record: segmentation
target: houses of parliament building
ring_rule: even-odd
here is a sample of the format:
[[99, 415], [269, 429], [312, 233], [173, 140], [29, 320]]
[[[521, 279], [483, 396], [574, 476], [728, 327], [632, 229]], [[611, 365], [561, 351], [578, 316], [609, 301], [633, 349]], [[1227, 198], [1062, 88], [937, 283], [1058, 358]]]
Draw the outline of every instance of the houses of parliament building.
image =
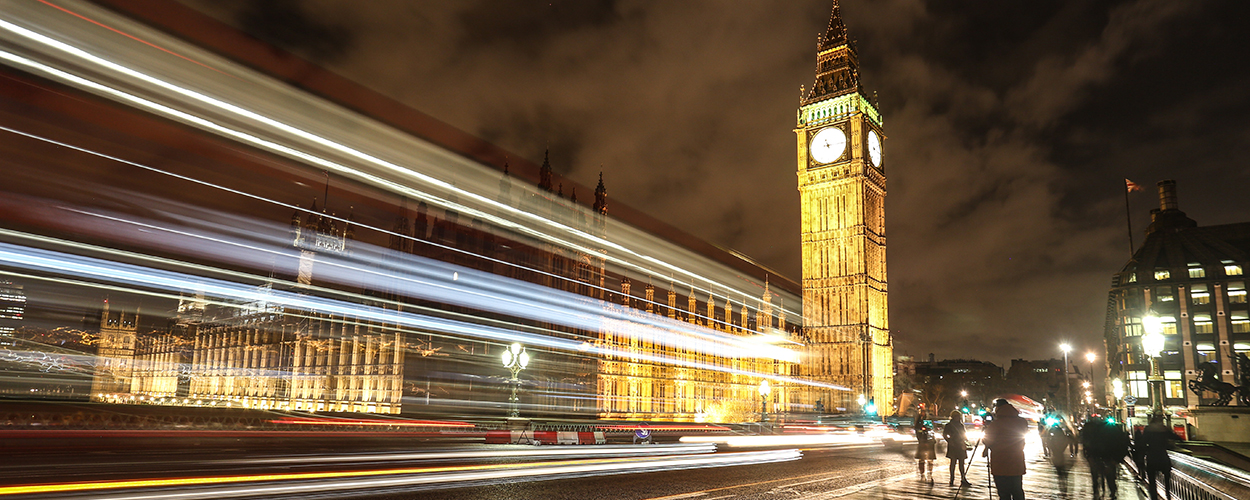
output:
[[[188, 293], [158, 327], [140, 332], [138, 313], [125, 318], [103, 314], [92, 398], [103, 401], [259, 408], [282, 410], [398, 414], [499, 414], [508, 400], [509, 383], [521, 384], [521, 414], [531, 416], [669, 421], [754, 421], [765, 397], [765, 411], [795, 414], [859, 410], [854, 401], [862, 394], [888, 412], [892, 399], [892, 343], [888, 329], [885, 257], [883, 135], [881, 115], [859, 85], [857, 51], [847, 35], [835, 0], [828, 29], [818, 40], [816, 81], [801, 97], [797, 127], [803, 275], [801, 285], [707, 244], [694, 250], [728, 265], [759, 288], [755, 296], [709, 293], [713, 285], [616, 271], [604, 258], [605, 252], [561, 248], [421, 200], [398, 207], [388, 232], [374, 231], [334, 215], [326, 197], [290, 217], [289, 251], [299, 266], [261, 286], [259, 297], [272, 290], [310, 294], [318, 285], [321, 258], [350, 255], [360, 244], [384, 247], [391, 256], [416, 256], [562, 291], [603, 312], [596, 329], [501, 317], [462, 306], [404, 296], [404, 291], [373, 283], [356, 290], [370, 308], [435, 310], [517, 323], [552, 337], [580, 343], [584, 351], [531, 347], [534, 361], [515, 382], [498, 362], [507, 344], [433, 333], [384, 321], [294, 309], [261, 299], [245, 303], [215, 300], [200, 293]], [[504, 162], [494, 201], [604, 239], [610, 238], [607, 191], [602, 174], [591, 198], [579, 201], [575, 187], [566, 194], [545, 157], [532, 188], [522, 190]], [[718, 353], [704, 337], [676, 334], [656, 324], [715, 331], [715, 335], [783, 343], [794, 356], [729, 357]], [[802, 317], [788, 313], [779, 293], [802, 297]], [[764, 379], [771, 379], [771, 391], [760, 391]]]

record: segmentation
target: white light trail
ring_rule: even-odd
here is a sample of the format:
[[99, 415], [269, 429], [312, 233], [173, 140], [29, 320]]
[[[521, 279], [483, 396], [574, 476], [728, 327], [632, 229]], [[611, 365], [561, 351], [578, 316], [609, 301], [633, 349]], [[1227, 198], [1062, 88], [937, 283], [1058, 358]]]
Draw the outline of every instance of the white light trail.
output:
[[[228, 100], [189, 87], [200, 79], [186, 76], [180, 85], [130, 67], [55, 37], [55, 26], [68, 27], [79, 20], [58, 20], [54, 17], [25, 27], [0, 19], [0, 28], [22, 39], [51, 49], [76, 61], [65, 70], [5, 51], [0, 56], [14, 64], [81, 88], [146, 109], [227, 137], [353, 177], [397, 193], [428, 201], [437, 206], [467, 214], [543, 241], [600, 257], [634, 272], [663, 279], [665, 272], [682, 278], [674, 280], [730, 301], [750, 295], [718, 279], [653, 255], [639, 248], [633, 248], [497, 201], [487, 196], [459, 188], [454, 184], [406, 167], [364, 150], [310, 131]], [[321, 147], [408, 181], [467, 198], [492, 211], [503, 213], [544, 229], [539, 230], [448, 199], [380, 176], [371, 170], [334, 161], [305, 149], [296, 143]], [[93, 68], [110, 81], [136, 81], [192, 101], [163, 104], [82, 76], [86, 72], [79, 66]], [[280, 139], [267, 139], [196, 114], [203, 109], [212, 109], [251, 125], [299, 139], [294, 143], [282, 143]], [[10, 5], [8, 17], [14, 21], [37, 15]], [[111, 33], [105, 33], [118, 39], [113, 42], [122, 47], [139, 42]], [[246, 71], [206, 55], [200, 57], [237, 72]], [[162, 40], [162, 45], [178, 43], [159, 34], [147, 33], [145, 37]], [[112, 20], [107, 13], [82, 5], [79, 9]], [[248, 79], [263, 81], [274, 88], [273, 80], [248, 73]], [[738, 303], [757, 310], [741, 299]], [[136, 91], [151, 91], [139, 85]], [[203, 70], [211, 65], [198, 63]], [[174, 108], [181, 105], [187, 111]]]
[[[332, 293], [354, 300], [341, 300], [269, 289], [262, 290], [253, 285], [190, 274], [0, 242], [0, 264], [32, 271], [68, 275], [92, 281], [103, 281], [146, 289], [173, 291], [198, 291], [223, 302], [261, 302], [297, 310], [312, 311], [465, 337], [508, 343], [517, 342], [559, 350], [609, 356], [766, 378], [781, 382], [842, 390], [846, 388], [822, 382], [739, 369], [727, 366], [602, 346], [592, 346], [588, 349], [580, 341], [526, 332], [508, 328], [364, 305], [358, 302], [377, 301], [377, 298], [314, 287], [313, 291]], [[183, 262], [0, 229], [0, 236], [34, 241], [159, 265], [195, 270], [199, 274], [230, 276], [243, 281], [256, 283], [276, 280], [187, 262]], [[744, 348], [724, 342], [708, 345], [692, 342], [685, 345], [704, 348], [708, 354], [728, 358], [766, 356], [758, 344], [742, 341]], [[466, 299], [476, 295], [485, 303], [512, 300], [519, 316], [528, 307], [548, 308], [549, 304], [536, 302], [527, 306], [516, 302], [521, 296], [492, 295], [486, 288], [464, 293], [465, 304], [476, 308], [488, 305]], [[476, 282], [462, 273], [458, 280], [451, 280], [451, 272], [445, 270], [436, 274], [460, 287], [473, 287]], [[437, 296], [444, 297], [463, 291], [446, 285]], [[779, 351], [780, 356], [793, 356], [784, 348], [768, 346]], [[483, 272], [478, 278], [503, 278]], [[429, 265], [449, 265], [435, 262]], [[685, 323], [673, 322], [678, 327]]]

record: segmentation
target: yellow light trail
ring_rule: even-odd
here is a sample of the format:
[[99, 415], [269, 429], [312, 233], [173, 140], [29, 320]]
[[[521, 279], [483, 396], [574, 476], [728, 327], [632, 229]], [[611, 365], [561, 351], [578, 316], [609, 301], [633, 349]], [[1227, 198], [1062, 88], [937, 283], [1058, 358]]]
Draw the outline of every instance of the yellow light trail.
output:
[[[0, 487], [0, 496], [64, 493], [78, 493], [141, 488], [206, 486], [283, 481], [367, 478], [402, 475], [432, 476], [449, 473], [463, 473], [459, 476], [446, 475], [422, 479], [409, 477], [408, 484], [457, 482], [463, 480], [499, 479], [526, 476], [595, 472], [649, 471], [665, 467], [687, 468], [741, 465], [794, 460], [801, 458], [799, 450], [779, 450], [781, 451], [725, 453], [709, 455], [680, 456], [648, 458], [612, 458], [554, 461], [530, 463], [496, 464], [387, 469], [358, 471], [338, 471], [228, 476], [213, 476], [155, 479], [101, 481]], [[352, 487], [339, 482], [331, 485], [308, 485], [301, 489]], [[265, 494], [258, 489], [252, 489], [250, 493]]]

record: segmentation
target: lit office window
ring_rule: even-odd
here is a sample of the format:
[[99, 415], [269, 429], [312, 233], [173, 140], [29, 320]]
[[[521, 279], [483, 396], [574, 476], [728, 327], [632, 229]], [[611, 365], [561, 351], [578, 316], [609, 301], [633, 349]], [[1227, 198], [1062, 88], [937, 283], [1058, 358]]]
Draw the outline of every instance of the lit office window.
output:
[[1230, 313], [1231, 332], [1236, 333], [1246, 333], [1250, 332], [1250, 318], [1246, 311], [1234, 311]]
[[1160, 321], [1162, 325], [1164, 334], [1173, 334], [1173, 335], [1177, 333], [1177, 325], [1175, 317], [1167, 316], [1160, 317]]
[[1213, 323], [1210, 314], [1201, 313], [1193, 315], [1194, 327], [1194, 334], [1208, 334], [1214, 332]]
[[1126, 337], [1134, 337], [1142, 335], [1143, 331], [1140, 323], [1140, 319], [1135, 317], [1130, 316], [1125, 318], [1124, 331]]
[[1230, 303], [1247, 303], [1246, 296], [1247, 296], [1244, 281], [1232, 281], [1227, 284], [1227, 292]]
[[1190, 279], [1205, 278], [1205, 272], [1204, 268], [1198, 267], [1192, 267], [1188, 269]]
[[1191, 300], [1194, 305], [1204, 305], [1210, 303], [1210, 296], [1206, 284], [1195, 284], [1191, 289]]
[[1166, 269], [1156, 269], [1154, 272], [1154, 276], [1155, 280], [1165, 280], [1170, 279], [1170, 271]]
[[1238, 276], [1243, 275], [1243, 268], [1239, 265], [1224, 265], [1225, 275], [1232, 276]]
[[1162, 302], [1173, 301], [1174, 297], [1172, 287], [1168, 286], [1163, 286], [1155, 288], [1155, 294], [1156, 300]]

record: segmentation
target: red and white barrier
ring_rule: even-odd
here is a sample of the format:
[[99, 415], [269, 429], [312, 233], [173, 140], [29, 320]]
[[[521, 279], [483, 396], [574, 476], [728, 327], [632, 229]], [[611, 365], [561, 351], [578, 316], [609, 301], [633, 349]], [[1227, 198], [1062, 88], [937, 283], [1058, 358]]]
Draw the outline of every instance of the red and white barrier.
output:
[[486, 431], [485, 444], [552, 444], [569, 445], [592, 444], [606, 444], [606, 439], [603, 432], [568, 432], [546, 431], [514, 430], [510, 431]]

